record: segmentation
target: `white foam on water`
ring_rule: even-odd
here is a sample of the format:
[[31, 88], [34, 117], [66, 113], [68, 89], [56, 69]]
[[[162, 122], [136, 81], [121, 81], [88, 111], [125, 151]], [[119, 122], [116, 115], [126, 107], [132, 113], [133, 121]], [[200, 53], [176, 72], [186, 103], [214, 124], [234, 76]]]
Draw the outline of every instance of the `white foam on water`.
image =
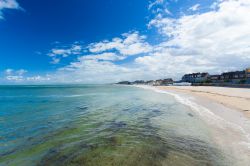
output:
[[173, 96], [176, 100], [178, 102], [183, 104], [187, 106], [200, 115], [206, 122], [219, 128], [224, 130], [225, 129], [227, 128], [232, 129], [236, 132], [241, 134], [242, 135], [244, 139], [237, 143], [240, 145], [243, 145], [249, 149], [250, 149], [250, 133], [246, 131], [243, 127], [238, 124], [231, 122], [217, 115], [213, 112], [207, 108], [203, 106], [196, 103], [197, 102], [192, 101], [192, 97], [185, 97], [178, 94], [169, 92], [165, 90], [160, 90], [154, 87], [150, 86], [135, 86], [141, 88], [155, 91], [155, 92], [167, 94]]

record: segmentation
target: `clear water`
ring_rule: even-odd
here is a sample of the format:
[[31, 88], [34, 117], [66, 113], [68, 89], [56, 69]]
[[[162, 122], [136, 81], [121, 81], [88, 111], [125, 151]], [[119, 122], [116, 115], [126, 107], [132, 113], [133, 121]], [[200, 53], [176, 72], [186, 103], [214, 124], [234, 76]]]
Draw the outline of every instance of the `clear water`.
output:
[[20, 166], [39, 165], [43, 166], [46, 165], [75, 165], [101, 165], [105, 166], [112, 165], [141, 165], [145, 166], [164, 165], [191, 165], [229, 165], [225, 156], [216, 146], [213, 142], [208, 128], [192, 110], [176, 101], [173, 97], [155, 92], [134, 87], [111, 85], [75, 85], [73, 86], [0, 86], [0, 165], [16, 165]]

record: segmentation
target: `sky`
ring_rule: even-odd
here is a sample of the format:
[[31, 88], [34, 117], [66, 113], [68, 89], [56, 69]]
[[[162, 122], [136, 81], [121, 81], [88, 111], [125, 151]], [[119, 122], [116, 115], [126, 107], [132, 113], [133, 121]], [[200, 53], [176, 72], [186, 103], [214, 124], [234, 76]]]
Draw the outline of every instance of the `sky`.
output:
[[183, 74], [195, 72], [208, 72], [212, 74], [235, 70], [243, 70], [250, 66], [250, 0], [119, 0], [32, 0], [0, 0], [0, 84], [55, 84], [74, 83], [78, 84], [85, 83], [112, 83], [127, 80], [146, 80], [166, 78], [180, 79]]

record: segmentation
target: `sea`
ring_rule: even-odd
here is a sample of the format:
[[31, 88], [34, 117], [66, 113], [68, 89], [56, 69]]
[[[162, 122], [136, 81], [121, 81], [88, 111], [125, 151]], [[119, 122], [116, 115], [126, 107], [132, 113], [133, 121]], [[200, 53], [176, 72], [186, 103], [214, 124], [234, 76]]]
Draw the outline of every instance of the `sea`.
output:
[[6, 86], [2, 85], [0, 88], [0, 166], [7, 166], [82, 166], [158, 166], [162, 165], [171, 166], [217, 166], [230, 165], [230, 159], [216, 144], [213, 140], [210, 129], [204, 121], [200, 118], [198, 114], [189, 107], [181, 103], [170, 95], [132, 86], [114, 85], [41, 85], [33, 86], [10, 85]]

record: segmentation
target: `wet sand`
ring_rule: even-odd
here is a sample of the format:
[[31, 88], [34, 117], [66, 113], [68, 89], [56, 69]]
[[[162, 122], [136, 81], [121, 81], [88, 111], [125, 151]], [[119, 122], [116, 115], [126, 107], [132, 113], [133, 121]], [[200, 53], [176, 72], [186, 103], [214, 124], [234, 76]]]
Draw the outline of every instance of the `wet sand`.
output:
[[234, 88], [220, 87], [216, 87], [196, 86], [198, 87], [192, 86], [163, 86], [159, 87], [156, 87], [162, 90], [167, 90], [179, 92], [197, 96], [198, 97], [204, 97], [216, 102], [224, 105], [227, 107], [237, 110], [241, 111], [246, 117], [250, 118], [250, 89], [242, 88]]

